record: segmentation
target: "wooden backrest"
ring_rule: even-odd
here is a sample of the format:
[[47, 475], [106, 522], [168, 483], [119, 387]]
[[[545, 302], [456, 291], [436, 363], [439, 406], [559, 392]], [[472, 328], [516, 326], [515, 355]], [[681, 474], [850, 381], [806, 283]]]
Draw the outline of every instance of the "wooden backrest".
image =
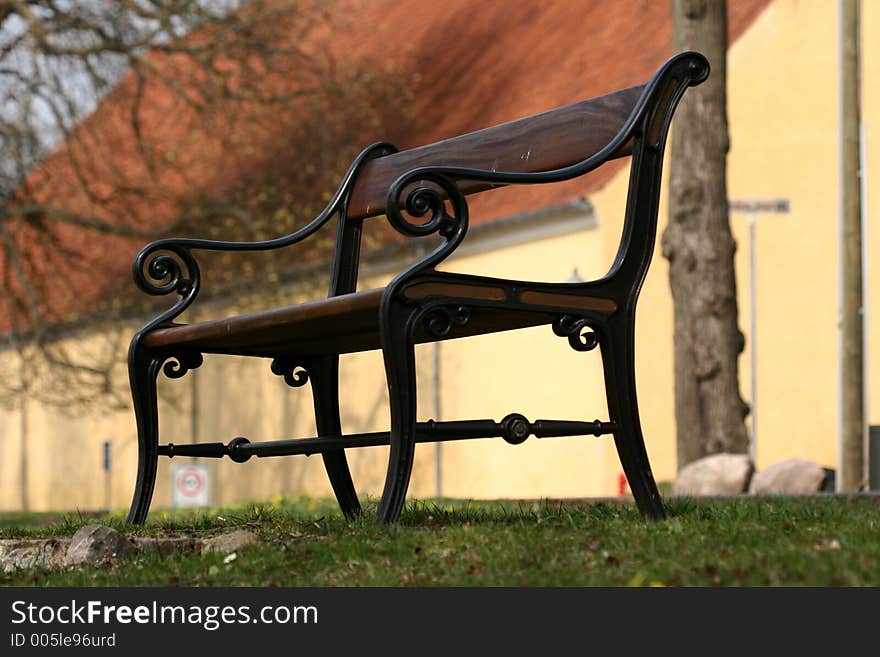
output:
[[[621, 241], [612, 268], [602, 280], [625, 279], [634, 299], [650, 263], [656, 231], [664, 144], [675, 107], [688, 87], [702, 83], [709, 75], [709, 63], [701, 53], [681, 52], [668, 59], [646, 84], [625, 89], [567, 106], [406, 151], [394, 152], [392, 146], [378, 143], [373, 147], [393, 153], [361, 161], [347, 200], [347, 211], [339, 226], [330, 290], [331, 297], [356, 290], [359, 249], [363, 219], [384, 214], [397, 230], [413, 238], [438, 233], [447, 241], [394, 280], [413, 276], [415, 271], [432, 270], [456, 248], [466, 235], [468, 208], [463, 195], [509, 184], [534, 184], [558, 182], [580, 176], [615, 158], [631, 155], [630, 180]], [[449, 199], [451, 214], [439, 199]]]
[[[415, 168], [426, 166], [451, 166], [496, 171], [531, 173], [556, 169], [580, 162], [601, 150], [617, 135], [630, 115], [645, 87], [640, 85], [531, 116], [372, 160], [365, 165], [352, 191], [348, 209], [349, 219], [359, 219], [384, 214], [387, 190], [398, 177]], [[464, 193], [469, 194], [488, 189], [490, 185], [473, 181], [460, 181], [459, 187]], [[632, 144], [628, 143], [611, 156], [614, 158], [630, 155]]]

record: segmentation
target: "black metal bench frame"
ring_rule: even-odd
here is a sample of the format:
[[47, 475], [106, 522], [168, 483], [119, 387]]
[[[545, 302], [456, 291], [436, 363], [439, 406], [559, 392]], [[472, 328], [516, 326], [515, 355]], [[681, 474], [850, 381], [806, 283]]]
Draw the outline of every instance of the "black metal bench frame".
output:
[[[416, 442], [499, 437], [517, 445], [533, 434], [537, 437], [612, 434], [635, 501], [645, 518], [662, 518], [665, 514], [645, 449], [636, 398], [634, 332], [636, 302], [654, 251], [664, 143], [675, 107], [687, 88], [707, 79], [709, 64], [700, 53], [686, 52], [670, 58], [645, 85], [583, 103], [588, 115], [617, 117], [612, 137], [570, 163], [539, 171], [499, 171], [456, 165], [474, 161], [454, 150], [465, 145], [482, 156], [493, 155], [492, 137], [502, 135], [506, 140], [566, 137], [540, 132], [563, 114], [564, 108], [531, 118], [529, 135], [517, 137], [517, 129], [495, 128], [400, 154], [386, 142], [367, 147], [352, 164], [326, 208], [309, 224], [285, 238], [247, 243], [181, 238], [159, 240], [142, 248], [133, 265], [135, 282], [150, 295], [178, 294], [178, 301], [134, 334], [129, 351], [129, 372], [139, 440], [137, 481], [128, 521], [143, 524], [150, 506], [160, 456], [228, 457], [239, 463], [256, 457], [320, 453], [343, 513], [350, 519], [362, 513], [343, 450], [364, 446], [390, 444], [387, 478], [377, 512], [380, 522], [394, 523], [405, 504]], [[441, 272], [436, 269], [462, 242], [469, 226], [466, 194], [504, 185], [560, 182], [588, 173], [611, 159], [632, 154], [625, 219], [620, 246], [610, 271], [600, 279], [582, 283], [547, 284]], [[517, 413], [499, 421], [417, 422], [414, 344], [542, 324], [548, 324], [578, 352], [601, 348], [609, 421], [528, 420]], [[208, 351], [272, 358], [271, 370], [292, 386], [313, 385], [317, 438], [254, 443], [242, 437], [224, 443], [159, 444], [156, 379], [160, 370], [174, 379], [199, 366]], [[310, 236], [337, 215], [337, 239], [328, 300], [285, 314], [262, 313], [235, 323], [249, 343], [219, 342], [209, 323], [182, 327], [172, 322], [194, 302], [201, 283], [194, 250], [259, 251], [289, 246]], [[339, 354], [378, 347], [383, 351], [390, 401], [390, 432], [342, 435], [339, 411]], [[434, 251], [398, 275], [383, 291], [355, 294], [363, 218], [383, 212], [398, 231], [412, 238], [437, 234], [443, 239]], [[290, 317], [299, 317], [297, 326], [324, 321], [331, 308], [341, 320], [363, 306], [371, 317], [370, 303], [378, 304], [375, 330], [367, 327], [356, 338], [303, 341], [300, 354], [295, 339], [280, 341]], [[380, 208], [362, 202], [383, 175], [394, 174]], [[257, 334], [267, 336], [264, 346], [252, 342]], [[410, 167], [395, 174], [393, 164]], [[272, 336], [274, 318], [282, 324]]]

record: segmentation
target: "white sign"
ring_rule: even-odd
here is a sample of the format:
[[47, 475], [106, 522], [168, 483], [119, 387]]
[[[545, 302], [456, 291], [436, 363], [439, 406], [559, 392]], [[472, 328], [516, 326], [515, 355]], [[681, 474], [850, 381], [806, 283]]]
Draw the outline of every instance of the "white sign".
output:
[[208, 468], [197, 464], [190, 463], [173, 465], [171, 474], [172, 484], [172, 503], [174, 507], [202, 507], [210, 505], [210, 477]]
[[789, 200], [786, 198], [758, 198], [754, 199], [729, 199], [729, 209], [733, 212], [771, 214], [782, 214], [789, 213], [790, 209]]

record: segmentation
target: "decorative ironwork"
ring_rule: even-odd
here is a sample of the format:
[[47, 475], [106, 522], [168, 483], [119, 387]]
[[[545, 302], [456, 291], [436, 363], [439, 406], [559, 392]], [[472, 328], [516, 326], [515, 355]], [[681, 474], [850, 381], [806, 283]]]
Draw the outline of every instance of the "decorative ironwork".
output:
[[[433, 252], [400, 274], [388, 287], [396, 287], [418, 273], [435, 269], [463, 240], [468, 228], [468, 204], [457, 184], [458, 176], [445, 174], [445, 167], [420, 167], [400, 176], [389, 188], [386, 199], [386, 215], [394, 228], [408, 237], [423, 237], [436, 233], [446, 239]], [[404, 216], [401, 206], [410, 217], [421, 218], [429, 215], [426, 221], [419, 223], [412, 222]], [[402, 193], [408, 189], [406, 196], [402, 201]], [[451, 214], [446, 207], [451, 207]]]
[[[439, 173], [432, 168], [419, 168], [399, 177], [389, 188], [386, 201], [386, 208], [388, 219], [396, 229], [404, 235], [416, 237], [427, 236], [436, 232], [447, 238], [452, 237], [456, 230], [467, 217], [467, 203], [456, 183], [456, 178]], [[401, 211], [401, 204], [409, 216], [417, 218], [430, 214], [427, 220], [421, 223], [415, 223], [407, 219]], [[400, 198], [403, 191], [414, 184], [418, 185], [410, 190], [402, 204]], [[447, 210], [447, 200], [453, 209], [451, 215]], [[429, 187], [426, 183], [434, 185]]]
[[250, 459], [252, 454], [243, 452], [238, 448], [251, 442], [245, 437], [235, 437], [227, 445], [218, 442], [204, 443], [192, 443], [177, 445], [170, 443], [158, 446], [157, 451], [158, 455], [171, 458], [178, 456], [201, 458], [218, 458], [229, 457], [233, 462], [243, 463]]
[[423, 318], [423, 324], [426, 331], [436, 338], [442, 338], [448, 336], [454, 327], [461, 327], [467, 325], [470, 319], [470, 312], [468, 308], [464, 306], [451, 307], [449, 306], [440, 306], [430, 310]]
[[135, 260], [133, 273], [136, 284], [145, 292], [152, 295], [163, 295], [172, 292], [185, 296], [198, 287], [199, 277], [199, 268], [189, 249], [170, 242], [159, 247], [153, 248], [147, 247], [140, 252]]
[[502, 436], [504, 440], [510, 444], [517, 445], [522, 443], [532, 434], [532, 425], [525, 416], [515, 413], [511, 413], [504, 417], [501, 422]]
[[203, 363], [203, 357], [201, 353], [193, 351], [187, 351], [169, 355], [162, 368], [164, 374], [169, 378], [174, 379], [183, 377], [189, 370], [199, 368]]
[[[522, 414], [510, 413], [499, 422], [491, 420], [464, 420], [440, 422], [432, 420], [416, 423], [415, 441], [421, 443], [490, 438], [501, 438], [513, 445], [521, 444], [531, 435], [539, 438], [612, 434], [618, 431], [618, 423], [595, 420], [591, 422], [562, 420], [538, 420], [531, 422]], [[243, 463], [253, 456], [264, 457], [295, 455], [309, 455], [351, 448], [388, 445], [390, 441], [390, 431], [341, 435], [325, 435], [312, 438], [303, 438], [265, 442], [252, 442], [243, 437], [234, 438], [227, 445], [220, 442], [158, 445], [157, 450], [159, 455], [171, 457], [178, 456], [209, 458], [220, 458], [227, 457], [236, 462]]]
[[[434, 251], [396, 276], [386, 288], [381, 308], [382, 346], [385, 358], [393, 422], [398, 427], [392, 446], [386, 483], [377, 513], [384, 522], [395, 522], [403, 506], [413, 463], [413, 446], [417, 439], [410, 418], [414, 414], [415, 382], [412, 361], [408, 354], [411, 325], [402, 290], [419, 275], [436, 274], [436, 268], [455, 250], [465, 237], [468, 226], [468, 206], [458, 181], [470, 181], [491, 187], [510, 184], [533, 184], [559, 182], [572, 179], [592, 171], [623, 150], [631, 140], [637, 145], [631, 170], [639, 174], [642, 170], [639, 148], [652, 148], [651, 161], [659, 163], [663, 139], [675, 105], [687, 86], [698, 83], [708, 75], [708, 62], [701, 56], [678, 54], [649, 82], [623, 126], [605, 146], [586, 159], [568, 166], [541, 172], [503, 172], [447, 166], [418, 167], [403, 174], [390, 185], [385, 202], [386, 217], [397, 230], [407, 236], [420, 237], [437, 233], [444, 239]], [[592, 350], [599, 343], [595, 333], [582, 334], [586, 324], [560, 322], [571, 347], [578, 351]], [[634, 229], [635, 215], [629, 203], [623, 240], [630, 242], [627, 232]], [[663, 95], [672, 92], [672, 105], [663, 112], [656, 111]], [[608, 275], [612, 276], [622, 267], [623, 259], [617, 258]], [[404, 217], [404, 209], [411, 218], [428, 217], [423, 223], [413, 223]], [[659, 176], [647, 176], [643, 185], [649, 187], [659, 180]], [[405, 331], [398, 330], [402, 322], [408, 323]]]
[[395, 146], [386, 142], [380, 142], [365, 149], [352, 163], [336, 191], [320, 214], [307, 225], [289, 235], [269, 240], [250, 242], [236, 242], [187, 238], [167, 238], [150, 243], [137, 254], [133, 264], [133, 278], [139, 288], [148, 294], [163, 295], [175, 292], [181, 297], [173, 306], [155, 318], [140, 331], [143, 333], [174, 319], [187, 309], [195, 299], [199, 291], [200, 277], [198, 264], [193, 254], [193, 250], [232, 251], [265, 251], [292, 245], [306, 239], [327, 223], [333, 216], [343, 208], [351, 188], [365, 162], [397, 151]]
[[250, 444], [250, 442], [247, 438], [241, 437], [233, 438], [226, 447], [226, 453], [232, 461], [239, 463], [243, 463], [250, 459], [252, 455], [248, 453], [242, 453], [239, 448], [240, 446]]
[[569, 315], [562, 315], [553, 322], [552, 327], [555, 334], [561, 337], [567, 337], [571, 347], [577, 351], [589, 351], [595, 348], [599, 343], [598, 335], [591, 328], [589, 324], [589, 320]]
[[289, 357], [280, 357], [273, 359], [270, 368], [272, 373], [283, 377], [287, 385], [293, 387], [303, 387], [309, 380], [309, 374], [307, 365], [301, 358]]

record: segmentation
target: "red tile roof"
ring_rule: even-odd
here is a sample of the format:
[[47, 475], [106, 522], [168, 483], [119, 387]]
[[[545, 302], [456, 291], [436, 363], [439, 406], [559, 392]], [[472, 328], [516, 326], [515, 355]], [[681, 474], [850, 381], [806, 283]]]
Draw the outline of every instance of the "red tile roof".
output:
[[[349, 156], [371, 141], [389, 140], [406, 149], [644, 82], [671, 53], [671, 25], [668, 3], [655, 0], [499, 0], [426, 2], [422, 0], [357, 0], [345, 4], [344, 26], [337, 26], [333, 41], [338, 61], [385, 61], [389, 68], [412, 76], [408, 121], [362, 127], [363, 144], [351, 144]], [[142, 91], [141, 116], [147, 131], [144, 141], [166, 165], [150, 170], [136, 152], [131, 130], [130, 99], [137, 86], [129, 75], [83, 124], [74, 137], [57, 150], [28, 180], [35, 198], [50, 201], [54, 206], [88, 212], [121, 226], [144, 228], [168, 226], [193, 198], [219, 197], [252, 175], [271, 175], [273, 159], [265, 156], [290, 126], [279, 121], [275, 132], [249, 130], [246, 121], [230, 116], [217, 118], [232, 123], [223, 132], [238, 131], [253, 147], [251, 157], [225, 151], [221, 140], [210, 135], [167, 89], [151, 83]], [[129, 268], [134, 254], [148, 239], [98, 234], [87, 228], [65, 224], [16, 224], [15, 238], [49, 323], [89, 312], [122, 288], [125, 304], [141, 299], [130, 279]], [[613, 162], [588, 177], [552, 186], [504, 189], [471, 198], [471, 215], [474, 225], [533, 208], [565, 202], [600, 189], [623, 165]], [[730, 37], [736, 39], [770, 0], [740, 0], [728, 4]], [[186, 83], [191, 74], [175, 58], [157, 57], [158, 66]], [[5, 272], [4, 288], [24, 297], [24, 288], [9, 275], [7, 256], [0, 251], [0, 272]], [[74, 273], [55, 261], [59, 252], [77, 252], [82, 269]], [[266, 85], [296, 85], [298, 80], [266, 74]], [[90, 197], [78, 181], [77, 168], [94, 181]], [[0, 317], [0, 330], [8, 330], [16, 324], [12, 317]], [[53, 242], [36, 239], [39, 231], [51, 231]], [[317, 183], [329, 188], [341, 170]], [[75, 278], [72, 293], [58, 280]]]

